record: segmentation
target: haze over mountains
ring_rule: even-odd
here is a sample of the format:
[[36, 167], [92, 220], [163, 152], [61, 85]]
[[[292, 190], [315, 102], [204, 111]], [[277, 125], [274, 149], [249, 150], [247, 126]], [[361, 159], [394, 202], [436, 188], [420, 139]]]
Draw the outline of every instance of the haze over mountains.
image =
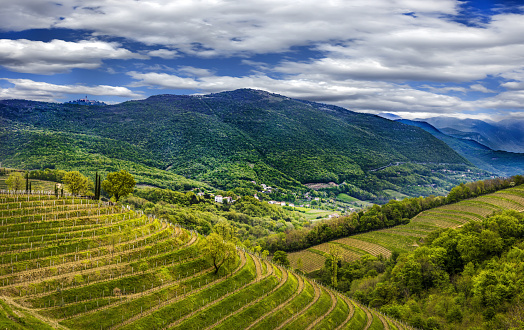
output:
[[415, 119], [418, 121], [424, 121], [429, 123], [437, 128], [442, 132], [448, 135], [476, 141], [494, 150], [500, 150], [519, 153], [524, 153], [524, 120], [515, 118], [505, 119], [498, 122], [489, 122], [473, 119], [460, 119], [452, 117], [433, 117], [424, 119]]
[[454, 150], [469, 160], [476, 166], [482, 169], [493, 173], [500, 176], [510, 176], [520, 174], [524, 172], [524, 154], [499, 150], [494, 150], [475, 140], [455, 133], [459, 131], [454, 130], [455, 134], [444, 134], [450, 130], [440, 130], [425, 121], [418, 121], [403, 119], [398, 119], [397, 121], [413, 126], [419, 127], [423, 129], [444, 142]]

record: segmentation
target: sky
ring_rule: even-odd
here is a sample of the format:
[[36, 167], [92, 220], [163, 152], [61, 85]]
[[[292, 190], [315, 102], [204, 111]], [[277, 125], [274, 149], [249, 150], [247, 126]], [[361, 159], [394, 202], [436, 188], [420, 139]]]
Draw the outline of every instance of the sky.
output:
[[337, 105], [355, 111], [374, 113], [390, 113], [409, 119], [442, 116], [488, 120], [524, 118], [524, 1], [509, 0], [456, 1], [452, 0], [102, 0], [3, 0], [0, 12], [0, 99], [25, 99], [53, 102], [63, 102], [85, 97], [109, 103], [117, 103], [158, 94], [203, 94], [245, 88], [260, 89], [290, 97]]

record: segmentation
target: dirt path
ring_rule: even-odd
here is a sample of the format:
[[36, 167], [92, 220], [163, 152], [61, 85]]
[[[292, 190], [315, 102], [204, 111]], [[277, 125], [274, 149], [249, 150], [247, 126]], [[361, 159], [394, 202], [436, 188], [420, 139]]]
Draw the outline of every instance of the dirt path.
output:
[[248, 254], [254, 262], [256, 270], [256, 274], [254, 279], [248, 282], [234, 290], [225, 295], [221, 296], [221, 297], [215, 300], [211, 301], [198, 309], [188, 314], [166, 326], [166, 327], [162, 329], [166, 329], [177, 326], [185, 320], [189, 318], [199, 312], [210, 307], [210, 306], [215, 305], [230, 296], [259, 281], [262, 275], [260, 266], [255, 260], [259, 258], [257, 258], [249, 254]]
[[369, 329], [371, 325], [373, 320], [373, 316], [367, 308], [360, 304], [356, 303], [355, 304], [365, 312], [367, 318], [367, 322], [363, 330], [365, 330]]
[[289, 323], [295, 320], [296, 319], [308, 310], [313, 304], [317, 302], [320, 297], [321, 293], [321, 288], [313, 282], [312, 284], [315, 290], [315, 295], [313, 301], [312, 301], [305, 307], [301, 310], [293, 317], [289, 318], [283, 323], [274, 330], [276, 330], [280, 329]]
[[347, 317], [342, 324], [339, 325], [336, 329], [336, 330], [340, 330], [341, 329], [350, 321], [354, 314], [355, 310], [353, 303], [344, 295], [340, 295], [343, 300], [347, 303], [349, 310], [348, 316]]
[[[212, 329], [216, 327], [219, 323], [220, 324], [230, 317], [236, 314], [241, 312], [245, 309], [257, 303], [263, 299], [267, 296], [271, 294], [278, 289], [283, 285], [284, 285], [288, 278], [287, 273], [288, 272], [285, 272], [285, 276], [280, 280], [278, 285], [274, 287], [271, 291], [265, 293], [260, 297], [246, 305], [245, 305], [234, 313], [226, 316], [219, 320], [217, 322], [210, 326], [205, 329], [207, 330]], [[271, 270], [268, 270], [265, 275], [264, 278], [271, 276], [273, 273], [273, 269], [268, 262], [265, 262], [267, 266], [271, 268]]]
[[11, 297], [4, 296], [0, 296], [1, 301], [2, 300], [10, 305], [14, 306], [19, 309], [21, 309], [30, 314], [34, 317], [46, 324], [51, 325], [54, 329], [58, 329], [67, 330], [68, 328], [59, 324], [58, 321], [50, 318], [45, 317], [37, 313], [35, 310], [24, 307], [15, 302]]
[[306, 328], [306, 330], [308, 330], [312, 329], [320, 322], [325, 318], [333, 311], [336, 306], [338, 301], [335, 295], [330, 290], [326, 290], [329, 295], [330, 295], [332, 304], [329, 310], [320, 317], [315, 320], [311, 325]]
[[[246, 329], [246, 330], [251, 328], [271, 315], [275, 312], [279, 310], [293, 299], [300, 293], [301, 293], [304, 287], [304, 282], [301, 276], [297, 276], [297, 288], [293, 294], [287, 299], [283, 302], [251, 323]], [[283, 275], [281, 282], [280, 281], [279, 287], [285, 284], [287, 281], [289, 275], [287, 271], [284, 269], [282, 269]], [[269, 263], [268, 267], [271, 265]]]
[[377, 312], [375, 315], [377, 315], [380, 320], [382, 323], [384, 327], [384, 330], [389, 330], [390, 328], [389, 324], [388, 323], [384, 317], [384, 316]]
[[203, 290], [211, 286], [226, 280], [235, 274], [243, 268], [246, 263], [246, 258], [244, 253], [239, 253], [241, 261], [238, 267], [227, 277], [223, 277], [218, 280], [207, 283], [209, 284], [204, 285], [199, 288], [181, 295], [177, 296], [173, 298], [163, 302], [160, 304], [153, 307], [144, 313], [138, 314], [126, 320], [122, 323], [116, 325], [110, 328], [112, 330], [120, 328], [137, 320], [152, 314], [153, 312], [174, 302], [178, 300], [184, 299], [188, 296], [194, 294]]

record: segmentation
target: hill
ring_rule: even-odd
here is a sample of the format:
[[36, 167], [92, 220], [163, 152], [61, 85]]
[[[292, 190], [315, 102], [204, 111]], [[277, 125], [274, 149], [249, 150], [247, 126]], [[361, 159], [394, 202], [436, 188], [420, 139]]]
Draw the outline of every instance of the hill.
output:
[[16, 195], [0, 192], [0, 218], [1, 252], [0, 324], [10, 329], [186, 329], [191, 328], [212, 329], [266, 329], [270, 328], [307, 329], [408, 329], [405, 326], [340, 294], [289, 270], [237, 248], [234, 262], [215, 273], [212, 263], [202, 255], [199, 243], [204, 238], [197, 233], [129, 209], [120, 205], [112, 205], [75, 197], [58, 198], [51, 194], [37, 195]]
[[[140, 181], [152, 181], [164, 172], [175, 174], [171, 180], [191, 179], [222, 189], [245, 187], [255, 188], [262, 183], [283, 189], [306, 190], [303, 184], [332, 182], [339, 184], [346, 182], [373, 195], [384, 189], [403, 190], [414, 183], [420, 185], [428, 184], [434, 178], [421, 172], [431, 173], [431, 166], [441, 165], [451, 169], [476, 172], [472, 164], [445, 144], [423, 130], [394, 122], [372, 115], [353, 112], [339, 107], [294, 99], [257, 90], [242, 89], [234, 91], [200, 96], [158, 95], [147, 99], [106, 106], [87, 106], [71, 104], [58, 104], [18, 100], [0, 100], [0, 140], [5, 147], [0, 152], [0, 160], [6, 165], [34, 169], [56, 166], [92, 172], [96, 168], [102, 171], [109, 171], [119, 167], [130, 168], [143, 177]], [[411, 168], [415, 173], [412, 182], [397, 184], [398, 180], [384, 174], [379, 180], [372, 171], [395, 163], [418, 164], [425, 170]], [[451, 184], [445, 176], [436, 176], [440, 189], [445, 190]], [[437, 192], [429, 188], [424, 194]]]
[[318, 245], [303, 251], [290, 253], [289, 258], [293, 267], [297, 266], [298, 259], [302, 259], [303, 265], [302, 271], [311, 272], [322, 268], [326, 259], [324, 255], [329, 252], [329, 244], [333, 243], [341, 247], [344, 251], [343, 260], [348, 261], [354, 261], [366, 255], [390, 257], [393, 252], [406, 252], [415, 250], [425, 239], [431, 233], [442, 228], [456, 228], [462, 226], [470, 221], [481, 221], [493, 213], [505, 210], [515, 210], [519, 212], [524, 212], [524, 186], [520, 185], [515, 187], [501, 190], [494, 193], [423, 211], [412, 219], [409, 223], [389, 228], [376, 230], [354, 235]]
[[483, 140], [478, 139], [473, 139], [469, 136], [460, 135], [456, 132], [448, 130], [444, 130], [445, 133], [426, 122], [401, 119], [399, 122], [412, 126], [420, 127], [445, 143], [458, 153], [467, 159], [477, 167], [496, 174], [500, 176], [510, 176], [524, 173], [524, 153], [518, 153], [498, 150], [494, 150], [482, 144]]

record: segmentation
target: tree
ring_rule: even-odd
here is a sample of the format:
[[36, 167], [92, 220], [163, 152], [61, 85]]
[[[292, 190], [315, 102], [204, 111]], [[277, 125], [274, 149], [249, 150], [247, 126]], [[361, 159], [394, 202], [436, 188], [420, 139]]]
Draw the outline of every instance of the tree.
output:
[[100, 198], [100, 187], [101, 189], [100, 182], [100, 176], [97, 171], [95, 175], [95, 183], [94, 194], [94, 198], [95, 200], [99, 200]]
[[273, 256], [273, 257], [272, 261], [274, 262], [282, 265], [288, 267], [290, 266], [290, 263], [288, 259], [287, 253], [283, 251], [276, 251]]
[[338, 271], [338, 263], [340, 259], [341, 261], [342, 252], [339, 247], [333, 244], [329, 244], [329, 257], [331, 261], [331, 285], [336, 288], [338, 285], [338, 277], [337, 279]]
[[220, 268], [225, 265], [226, 266], [233, 263], [236, 258], [236, 250], [235, 245], [231, 242], [226, 240], [220, 235], [216, 233], [212, 233], [202, 240], [200, 244], [201, 250], [203, 255], [212, 263], [215, 268], [215, 274], [217, 274]]
[[66, 184], [70, 192], [75, 195], [84, 194], [89, 190], [93, 183], [86, 177], [78, 171], [71, 171], [67, 172], [63, 178], [63, 180]]
[[302, 271], [303, 263], [302, 258], [298, 258], [297, 263], [297, 269], [301, 271]]
[[133, 191], [136, 183], [132, 175], [124, 170], [120, 170], [122, 171], [108, 173], [107, 177], [102, 183], [102, 188], [116, 199], [114, 200], [117, 201], [122, 197], [124, 197]]
[[233, 242], [235, 244], [239, 243], [238, 242], [237, 232], [237, 228], [231, 225], [228, 221], [224, 220], [222, 220], [215, 224], [215, 225], [213, 229], [214, 232], [221, 236], [224, 240]]
[[17, 191], [18, 190], [22, 190], [24, 182], [24, 180], [23, 175], [19, 172], [11, 172], [13, 173], [9, 174], [8, 178], [6, 181], [7, 186], [8, 184], [9, 189]]

